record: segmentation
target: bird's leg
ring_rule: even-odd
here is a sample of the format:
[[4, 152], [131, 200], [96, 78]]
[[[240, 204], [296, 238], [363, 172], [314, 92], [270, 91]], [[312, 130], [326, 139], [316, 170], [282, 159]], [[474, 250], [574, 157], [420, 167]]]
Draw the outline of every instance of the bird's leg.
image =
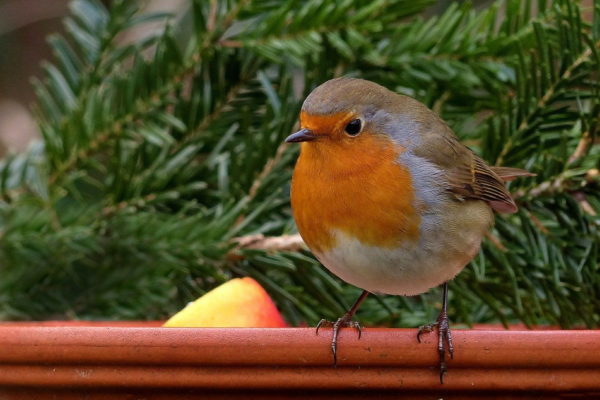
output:
[[353, 317], [360, 305], [368, 295], [368, 291], [364, 290], [349, 310], [341, 317], [337, 319], [337, 321], [333, 322], [323, 319], [317, 324], [316, 333], [318, 336], [319, 328], [326, 326], [332, 326], [333, 332], [331, 347], [334, 362], [334, 366], [337, 366], [337, 339], [340, 328], [347, 327], [355, 328], [358, 332], [358, 338], [360, 339], [362, 332], [362, 326], [357, 322], [352, 320]]
[[451, 331], [449, 326], [449, 322], [447, 314], [448, 290], [448, 281], [443, 286], [443, 298], [442, 309], [435, 323], [419, 327], [417, 339], [421, 343], [420, 337], [424, 333], [432, 332], [437, 325], [438, 331], [438, 350], [440, 361], [440, 383], [443, 383], [443, 378], [447, 371], [445, 357], [447, 351], [451, 359], [453, 358], [454, 350]]

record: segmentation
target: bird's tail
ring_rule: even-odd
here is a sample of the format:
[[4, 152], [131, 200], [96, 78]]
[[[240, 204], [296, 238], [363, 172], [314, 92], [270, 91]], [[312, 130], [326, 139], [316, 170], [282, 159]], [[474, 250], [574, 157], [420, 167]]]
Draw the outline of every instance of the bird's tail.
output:
[[507, 167], [502, 167], [490, 166], [491, 170], [499, 177], [506, 182], [511, 181], [519, 177], [529, 177], [537, 175], [531, 172], [522, 169]]

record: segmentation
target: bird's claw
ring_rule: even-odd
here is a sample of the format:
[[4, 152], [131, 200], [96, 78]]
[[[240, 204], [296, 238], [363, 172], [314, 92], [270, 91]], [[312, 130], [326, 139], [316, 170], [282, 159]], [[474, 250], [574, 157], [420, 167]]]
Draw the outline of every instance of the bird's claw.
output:
[[334, 366], [337, 366], [337, 343], [338, 333], [341, 328], [346, 327], [353, 328], [357, 330], [358, 334], [358, 339], [360, 339], [362, 335], [362, 327], [359, 322], [352, 320], [352, 315], [346, 314], [339, 318], [334, 322], [323, 319], [320, 320], [316, 327], [316, 333], [318, 336], [319, 329], [322, 327], [327, 327], [331, 326], [333, 329], [333, 333], [331, 345], [331, 348], [333, 356]]
[[438, 324], [438, 322], [435, 322], [433, 323], [420, 326], [419, 326], [417, 335], [417, 339], [420, 344], [421, 342], [421, 335], [424, 333], [429, 333], [433, 331]]
[[450, 330], [448, 318], [446, 312], [441, 312], [437, 319], [437, 321], [431, 324], [420, 326], [418, 332], [417, 339], [420, 344], [422, 334], [432, 332], [437, 325], [438, 331], [438, 350], [440, 361], [440, 383], [443, 384], [444, 375], [447, 373], [446, 358], [446, 351], [450, 355], [450, 359], [453, 359], [454, 349], [451, 330]]
[[316, 333], [318, 336], [319, 329], [322, 327], [332, 327], [338, 330], [343, 327], [353, 328], [357, 330], [359, 339], [361, 338], [362, 330], [362, 326], [359, 322], [348, 319], [345, 319], [345, 317], [341, 317], [335, 322], [330, 321], [325, 319], [320, 320], [316, 327]]

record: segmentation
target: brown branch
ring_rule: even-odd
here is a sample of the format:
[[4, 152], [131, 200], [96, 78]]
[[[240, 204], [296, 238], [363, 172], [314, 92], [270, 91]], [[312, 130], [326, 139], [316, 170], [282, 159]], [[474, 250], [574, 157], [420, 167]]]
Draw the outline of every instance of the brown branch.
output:
[[205, 116], [195, 128], [174, 148], [174, 152], [186, 145], [203, 133], [210, 125], [226, 108], [237, 96], [243, 87], [247, 78], [241, 77], [238, 83], [230, 88], [224, 100], [217, 104], [215, 106], [212, 112]]
[[444, 105], [449, 98], [451, 94], [448, 90], [447, 90], [442, 93], [442, 94], [435, 102], [433, 105], [432, 109], [436, 114], [441, 116], [442, 109]]
[[[281, 143], [278, 147], [275, 153], [274, 157], [270, 158], [265, 164], [263, 168], [256, 178], [253, 182], [246, 197], [245, 196], [244, 200], [247, 204], [251, 202], [257, 194], [260, 187], [265, 178], [269, 175], [273, 169], [279, 162], [287, 150], [290, 146], [285, 143]], [[246, 216], [241, 214], [233, 226], [237, 226], [245, 220]]]
[[[587, 153], [593, 143], [592, 136], [595, 136], [587, 129], [582, 135], [575, 150], [568, 160], [568, 164], [572, 164]], [[594, 124], [594, 132], [597, 125], [598, 124]]]
[[248, 235], [232, 239], [237, 245], [236, 249], [251, 249], [271, 251], [297, 251], [306, 249], [306, 246], [299, 234], [285, 235], [280, 236], [266, 237], [261, 234], [257, 234], [253, 235]]
[[490, 232], [485, 232], [485, 237], [496, 247], [501, 251], [506, 253], [507, 249], [502, 243], [499, 238], [494, 235]]
[[530, 212], [529, 215], [532, 222], [542, 233], [547, 234], [550, 232], [534, 214]]
[[217, 0], [211, 0], [209, 15], [207, 21], [207, 31], [209, 32], [213, 32], [215, 28], [216, 23], [217, 11], [217, 7], [218, 5]]
[[243, 0], [237, 5], [238, 6], [229, 12], [229, 13], [224, 19], [222, 24], [225, 29], [222, 30], [224, 31], [230, 27], [240, 11], [246, 6], [251, 3], [251, 0]]
[[240, 48], [244, 46], [244, 43], [240, 41], [230, 40], [223, 40], [219, 41], [219, 44], [224, 47], [235, 48]]
[[109, 216], [128, 207], [133, 207], [138, 208], [142, 207], [148, 203], [154, 201], [157, 197], [157, 195], [153, 193], [141, 197], [124, 201], [122, 201], [116, 204], [104, 207], [102, 210], [102, 215], [105, 217]]
[[241, 260], [243, 257], [239, 250], [251, 249], [258, 250], [262, 250], [270, 252], [280, 252], [284, 251], [289, 252], [296, 252], [308, 249], [299, 234], [277, 236], [273, 237], [266, 237], [261, 234], [254, 234], [256, 235], [251, 235], [239, 237], [232, 239], [232, 242], [236, 244], [234, 248], [229, 251], [226, 256], [226, 259], [231, 260]]
[[529, 189], [523, 189], [516, 191], [512, 196], [514, 200], [518, 199], [527, 195], [531, 197], [535, 197], [539, 196], [543, 194], [554, 193], [560, 191], [563, 187], [566, 180], [564, 174], [560, 174], [553, 179], [549, 181], [542, 182], [542, 183]]
[[588, 201], [584, 193], [582, 192], [574, 192], [573, 196], [580, 206], [582, 210], [591, 216], [596, 216], [597, 214], [595, 210], [591, 204]]
[[[566, 171], [556, 176], [551, 180], [543, 182], [535, 187], [528, 189], [522, 189], [517, 191], [513, 194], [513, 198], [517, 199], [527, 195], [534, 197], [544, 194], [555, 193], [565, 189], [565, 187], [568, 182]], [[594, 142], [591, 138], [590, 131], [586, 131], [580, 140], [577, 147], [573, 153], [569, 158], [567, 165], [572, 163], [586, 154], [589, 149], [589, 146]], [[586, 172], [584, 185], [593, 181], [597, 180], [598, 174], [598, 169], [592, 168]]]
[[261, 171], [253, 182], [248, 193], [248, 201], [252, 200], [256, 195], [262, 183], [266, 177], [270, 174], [273, 169], [279, 162], [285, 153], [290, 147], [286, 142], [282, 142], [278, 147], [275, 153], [274, 157], [270, 158], [266, 163]]

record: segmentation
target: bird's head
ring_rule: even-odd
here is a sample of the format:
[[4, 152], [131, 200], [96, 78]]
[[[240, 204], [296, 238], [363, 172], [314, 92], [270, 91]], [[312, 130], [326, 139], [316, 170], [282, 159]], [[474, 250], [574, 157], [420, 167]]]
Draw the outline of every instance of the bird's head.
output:
[[408, 98], [399, 95], [373, 82], [360, 79], [348, 78], [338, 78], [327, 81], [313, 90], [303, 103], [300, 115], [300, 130], [286, 138], [286, 142], [304, 142], [306, 147], [360, 147], [370, 142], [394, 139], [393, 134], [390, 129], [394, 124], [394, 119], [399, 117], [395, 111], [403, 100]]

